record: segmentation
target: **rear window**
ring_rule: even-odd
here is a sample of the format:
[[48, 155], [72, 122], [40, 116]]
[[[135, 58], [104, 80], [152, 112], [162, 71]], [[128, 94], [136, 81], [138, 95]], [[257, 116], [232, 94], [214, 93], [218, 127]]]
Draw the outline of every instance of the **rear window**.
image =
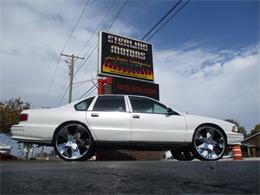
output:
[[93, 108], [93, 111], [114, 111], [125, 112], [126, 110], [124, 97], [122, 96], [99, 96]]
[[89, 98], [75, 105], [75, 109], [78, 111], [87, 111], [87, 110], [89, 107], [94, 98], [95, 97], [90, 97], [92, 98]]

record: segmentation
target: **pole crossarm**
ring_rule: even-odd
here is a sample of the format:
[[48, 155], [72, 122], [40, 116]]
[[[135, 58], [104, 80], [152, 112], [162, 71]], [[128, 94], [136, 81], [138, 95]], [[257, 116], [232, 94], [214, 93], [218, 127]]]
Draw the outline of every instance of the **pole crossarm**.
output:
[[72, 89], [73, 85], [74, 69], [74, 63], [76, 59], [80, 59], [83, 60], [86, 58], [77, 56], [73, 55], [75, 54], [70, 55], [62, 53], [59, 55], [64, 56], [70, 58], [70, 59], [71, 60], [66, 63], [70, 63], [69, 66], [69, 79], [70, 77], [69, 82], [69, 96], [68, 103], [71, 103], [72, 99]]
[[86, 58], [82, 57], [76, 56], [72, 54], [73, 55], [64, 54], [62, 53], [59, 55], [63, 56], [76, 59], [80, 59], [84, 60]]

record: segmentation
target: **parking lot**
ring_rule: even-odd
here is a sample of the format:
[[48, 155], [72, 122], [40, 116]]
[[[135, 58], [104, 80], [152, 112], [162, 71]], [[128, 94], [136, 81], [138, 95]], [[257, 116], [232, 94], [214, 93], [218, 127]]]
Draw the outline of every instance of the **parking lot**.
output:
[[194, 161], [190, 162], [170, 161], [96, 161], [74, 162], [65, 162], [61, 161], [55, 162], [44, 162], [40, 161], [36, 162], [26, 161], [1, 162], [1, 194], [92, 194], [169, 194], [184, 193], [245, 194], [259, 194], [259, 160], [249, 161], [234, 161], [229, 160], [225, 161], [209, 162]]

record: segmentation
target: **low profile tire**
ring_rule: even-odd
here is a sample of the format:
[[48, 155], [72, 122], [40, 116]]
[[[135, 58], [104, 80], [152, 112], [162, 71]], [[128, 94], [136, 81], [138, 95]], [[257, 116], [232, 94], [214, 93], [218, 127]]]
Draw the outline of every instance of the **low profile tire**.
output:
[[195, 158], [192, 151], [189, 149], [188, 149], [184, 148], [186, 149], [171, 150], [172, 155], [174, 159], [176, 159], [180, 161], [190, 161], [194, 159]]
[[206, 125], [198, 128], [195, 132], [193, 138], [193, 142], [192, 142], [194, 150], [194, 153], [198, 159], [203, 160], [211, 161], [215, 161], [223, 157], [226, 147], [227, 144], [225, 135], [222, 130], [213, 126]]
[[57, 155], [62, 159], [68, 161], [75, 161], [86, 160], [92, 157], [95, 153], [95, 145], [92, 137], [89, 131], [86, 127], [79, 123], [72, 123], [61, 126], [55, 133], [54, 138], [54, 148]]

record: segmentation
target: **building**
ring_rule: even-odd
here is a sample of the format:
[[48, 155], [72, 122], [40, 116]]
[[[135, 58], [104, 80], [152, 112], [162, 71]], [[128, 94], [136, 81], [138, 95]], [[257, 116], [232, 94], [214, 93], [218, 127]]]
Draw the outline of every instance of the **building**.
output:
[[247, 154], [244, 156], [253, 157], [260, 157], [260, 132], [257, 133], [249, 137], [242, 141], [242, 150], [244, 154]]

